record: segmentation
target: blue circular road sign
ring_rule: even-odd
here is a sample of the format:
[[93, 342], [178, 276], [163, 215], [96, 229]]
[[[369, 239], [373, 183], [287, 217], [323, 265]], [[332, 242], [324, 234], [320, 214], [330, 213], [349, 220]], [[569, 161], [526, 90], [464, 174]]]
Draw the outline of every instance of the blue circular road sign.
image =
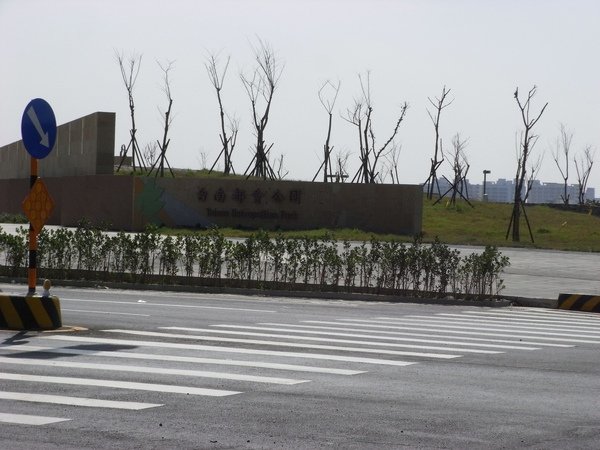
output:
[[23, 143], [28, 153], [33, 157], [39, 159], [45, 158], [53, 148], [56, 141], [57, 133], [57, 128], [55, 116], [53, 111], [49, 104], [44, 100], [39, 97], [30, 101], [26, 107], [22, 117], [21, 127]]

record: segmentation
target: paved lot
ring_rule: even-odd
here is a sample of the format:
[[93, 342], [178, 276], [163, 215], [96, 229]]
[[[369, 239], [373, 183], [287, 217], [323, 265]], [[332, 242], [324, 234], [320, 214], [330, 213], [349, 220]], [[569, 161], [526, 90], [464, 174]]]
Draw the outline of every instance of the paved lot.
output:
[[[574, 293], [600, 295], [600, 254], [596, 253], [571, 252], [547, 250], [534, 250], [511, 248], [500, 248], [501, 253], [509, 257], [511, 265], [506, 269], [504, 277], [506, 288], [502, 293], [506, 295], [524, 297], [557, 299], [560, 293]], [[476, 251], [482, 251], [482, 248], [456, 246], [461, 252]]]

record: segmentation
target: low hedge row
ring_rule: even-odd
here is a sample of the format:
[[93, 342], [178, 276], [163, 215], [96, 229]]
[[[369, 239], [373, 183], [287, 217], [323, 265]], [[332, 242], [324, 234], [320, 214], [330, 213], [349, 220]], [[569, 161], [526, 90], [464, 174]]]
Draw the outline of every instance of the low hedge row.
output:
[[[283, 234], [258, 231], [244, 240], [229, 240], [216, 228], [203, 233], [173, 237], [161, 235], [158, 228], [149, 225], [141, 234], [109, 233], [83, 222], [76, 228], [44, 229], [38, 237], [38, 266], [42, 276], [45, 270], [55, 278], [70, 279], [82, 278], [143, 283], [158, 279], [165, 283], [229, 286], [272, 286], [278, 289], [301, 290], [337, 290], [419, 296], [424, 295], [497, 296], [504, 287], [501, 274], [509, 264], [508, 258], [500, 253], [496, 247], [488, 246], [482, 252], [463, 255], [438, 241], [426, 246], [417, 238], [411, 244], [373, 239], [367, 242], [335, 241], [329, 233], [320, 237], [286, 238]], [[16, 235], [5, 233], [0, 227], [0, 267], [3, 273], [17, 275], [27, 266], [27, 231], [20, 227]]]

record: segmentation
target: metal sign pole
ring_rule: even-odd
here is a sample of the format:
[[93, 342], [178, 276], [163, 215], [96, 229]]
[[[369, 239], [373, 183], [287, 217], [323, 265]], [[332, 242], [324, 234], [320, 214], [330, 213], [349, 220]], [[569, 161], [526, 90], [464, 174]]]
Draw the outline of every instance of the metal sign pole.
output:
[[[36, 292], [37, 270], [37, 234], [30, 220], [29, 229], [29, 254], [28, 277], [28, 295], [34, 295]], [[31, 156], [30, 171], [30, 193], [38, 177], [38, 165], [37, 158]]]

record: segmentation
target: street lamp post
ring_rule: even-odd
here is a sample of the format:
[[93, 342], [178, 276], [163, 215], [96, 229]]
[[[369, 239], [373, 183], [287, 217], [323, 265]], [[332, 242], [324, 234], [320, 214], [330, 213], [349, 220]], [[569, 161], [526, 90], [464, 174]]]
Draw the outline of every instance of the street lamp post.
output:
[[484, 202], [488, 201], [488, 197], [486, 191], [486, 187], [487, 175], [491, 173], [491, 171], [489, 170], [483, 170], [484, 181], [483, 182], [483, 200]]

